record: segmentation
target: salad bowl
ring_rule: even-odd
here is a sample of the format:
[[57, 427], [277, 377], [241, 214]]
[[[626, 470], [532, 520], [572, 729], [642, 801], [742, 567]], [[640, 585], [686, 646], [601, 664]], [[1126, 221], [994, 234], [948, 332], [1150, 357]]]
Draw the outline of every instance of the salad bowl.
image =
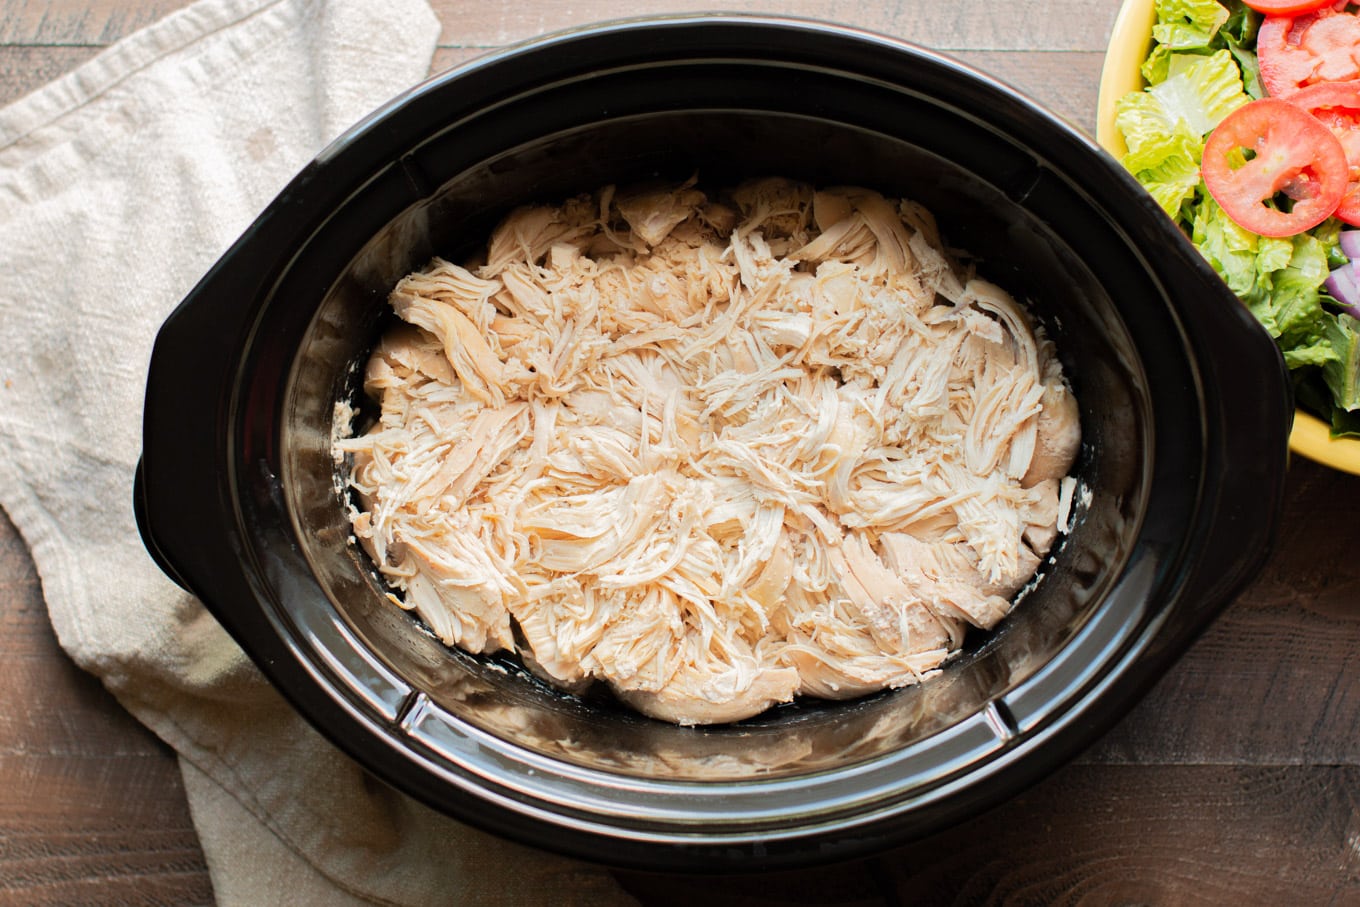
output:
[[[1101, 76], [1097, 105], [1096, 136], [1098, 143], [1117, 158], [1122, 158], [1127, 151], [1124, 139], [1116, 125], [1116, 103], [1122, 97], [1147, 85], [1139, 69], [1152, 48], [1152, 30], [1156, 20], [1156, 0], [1125, 0], [1113, 25]], [[1310, 460], [1344, 472], [1360, 475], [1360, 439], [1349, 437], [1333, 437], [1328, 425], [1324, 420], [1302, 408], [1295, 409], [1289, 441], [1291, 451]]]

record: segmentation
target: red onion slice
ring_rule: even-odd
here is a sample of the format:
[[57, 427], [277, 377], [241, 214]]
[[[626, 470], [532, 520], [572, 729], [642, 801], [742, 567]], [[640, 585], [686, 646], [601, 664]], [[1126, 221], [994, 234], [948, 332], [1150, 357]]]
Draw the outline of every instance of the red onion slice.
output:
[[1360, 230], [1343, 230], [1339, 232], [1338, 242], [1342, 251], [1349, 259], [1354, 260], [1360, 257]]
[[1360, 319], [1360, 280], [1358, 280], [1353, 261], [1332, 270], [1324, 284], [1327, 292], [1353, 316]]

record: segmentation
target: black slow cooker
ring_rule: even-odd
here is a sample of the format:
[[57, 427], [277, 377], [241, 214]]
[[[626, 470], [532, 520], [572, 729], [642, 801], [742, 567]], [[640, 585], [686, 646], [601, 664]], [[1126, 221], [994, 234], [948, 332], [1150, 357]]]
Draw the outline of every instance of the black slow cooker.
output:
[[[1277, 348], [1153, 202], [1115, 162], [1076, 131], [1000, 84], [938, 54], [844, 27], [784, 19], [705, 15], [608, 23], [523, 44], [428, 80], [345, 133], [297, 176], [163, 324], [150, 363], [137, 503], [144, 542], [165, 571], [202, 600], [280, 690], [333, 742], [379, 778], [450, 815], [525, 842], [616, 865], [674, 870], [806, 865], [890, 846], [977, 813], [1059, 766], [1121, 716], [1258, 568], [1270, 543], [1281, 498], [1292, 400]], [[336, 402], [355, 398], [359, 369], [385, 323], [385, 296], [397, 279], [437, 254], [456, 261], [471, 254], [512, 207], [649, 178], [683, 179], [696, 172], [708, 186], [773, 174], [824, 184], [857, 184], [917, 200], [934, 212], [949, 243], [976, 254], [983, 274], [1028, 301], [1053, 338], [1081, 405], [1080, 499], [1074, 525], [1043, 566], [1040, 581], [996, 631], [976, 635], [936, 681], [847, 703], [799, 702], [730, 726], [683, 728], [651, 720], [604, 701], [570, 697], [539, 684], [512, 663], [446, 649], [410, 615], [391, 606], [363, 553], [352, 544], [330, 447]]]

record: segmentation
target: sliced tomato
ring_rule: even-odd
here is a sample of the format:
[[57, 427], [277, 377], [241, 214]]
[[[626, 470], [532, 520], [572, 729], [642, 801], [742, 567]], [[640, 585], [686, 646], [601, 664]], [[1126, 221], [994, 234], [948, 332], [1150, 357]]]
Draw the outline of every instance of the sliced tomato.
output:
[[1315, 82], [1360, 80], [1360, 17], [1345, 10], [1346, 4], [1340, 3], [1297, 16], [1268, 16], [1262, 23], [1257, 36], [1257, 51], [1262, 81], [1270, 96], [1283, 98]]
[[1244, 0], [1245, 5], [1259, 12], [1269, 15], [1285, 15], [1292, 16], [1333, 5], [1334, 0]]
[[1346, 191], [1335, 213], [1341, 220], [1354, 225], [1360, 225], [1360, 79], [1344, 82], [1319, 82], [1302, 89], [1288, 97], [1288, 101], [1307, 111], [1321, 122], [1337, 136], [1347, 160], [1349, 180]]
[[1219, 124], [1206, 141], [1201, 168], [1207, 189], [1228, 216], [1243, 228], [1264, 236], [1289, 236], [1316, 226], [1335, 211], [1347, 188], [1348, 174], [1346, 156], [1337, 137], [1316, 118], [1288, 101], [1266, 98], [1239, 107]]

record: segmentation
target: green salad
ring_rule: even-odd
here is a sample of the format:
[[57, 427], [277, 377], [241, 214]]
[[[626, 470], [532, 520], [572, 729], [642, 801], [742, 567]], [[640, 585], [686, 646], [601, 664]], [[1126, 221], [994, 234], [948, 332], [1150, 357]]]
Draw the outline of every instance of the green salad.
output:
[[[1209, 263], [1277, 341], [1293, 376], [1297, 403], [1329, 423], [1334, 436], [1360, 436], [1360, 324], [1330, 276], [1350, 261], [1342, 248], [1342, 233], [1350, 227], [1333, 215], [1303, 232], [1287, 236], [1264, 236], [1238, 225], [1206, 187], [1201, 167], [1206, 141], [1218, 125], [1240, 108], [1267, 95], [1257, 54], [1257, 39], [1264, 17], [1236, 0], [1158, 0], [1153, 50], [1141, 68], [1149, 87], [1118, 100], [1116, 123], [1129, 149], [1122, 163], [1180, 226]], [[1280, 210], [1288, 213], [1290, 201], [1280, 197]]]

